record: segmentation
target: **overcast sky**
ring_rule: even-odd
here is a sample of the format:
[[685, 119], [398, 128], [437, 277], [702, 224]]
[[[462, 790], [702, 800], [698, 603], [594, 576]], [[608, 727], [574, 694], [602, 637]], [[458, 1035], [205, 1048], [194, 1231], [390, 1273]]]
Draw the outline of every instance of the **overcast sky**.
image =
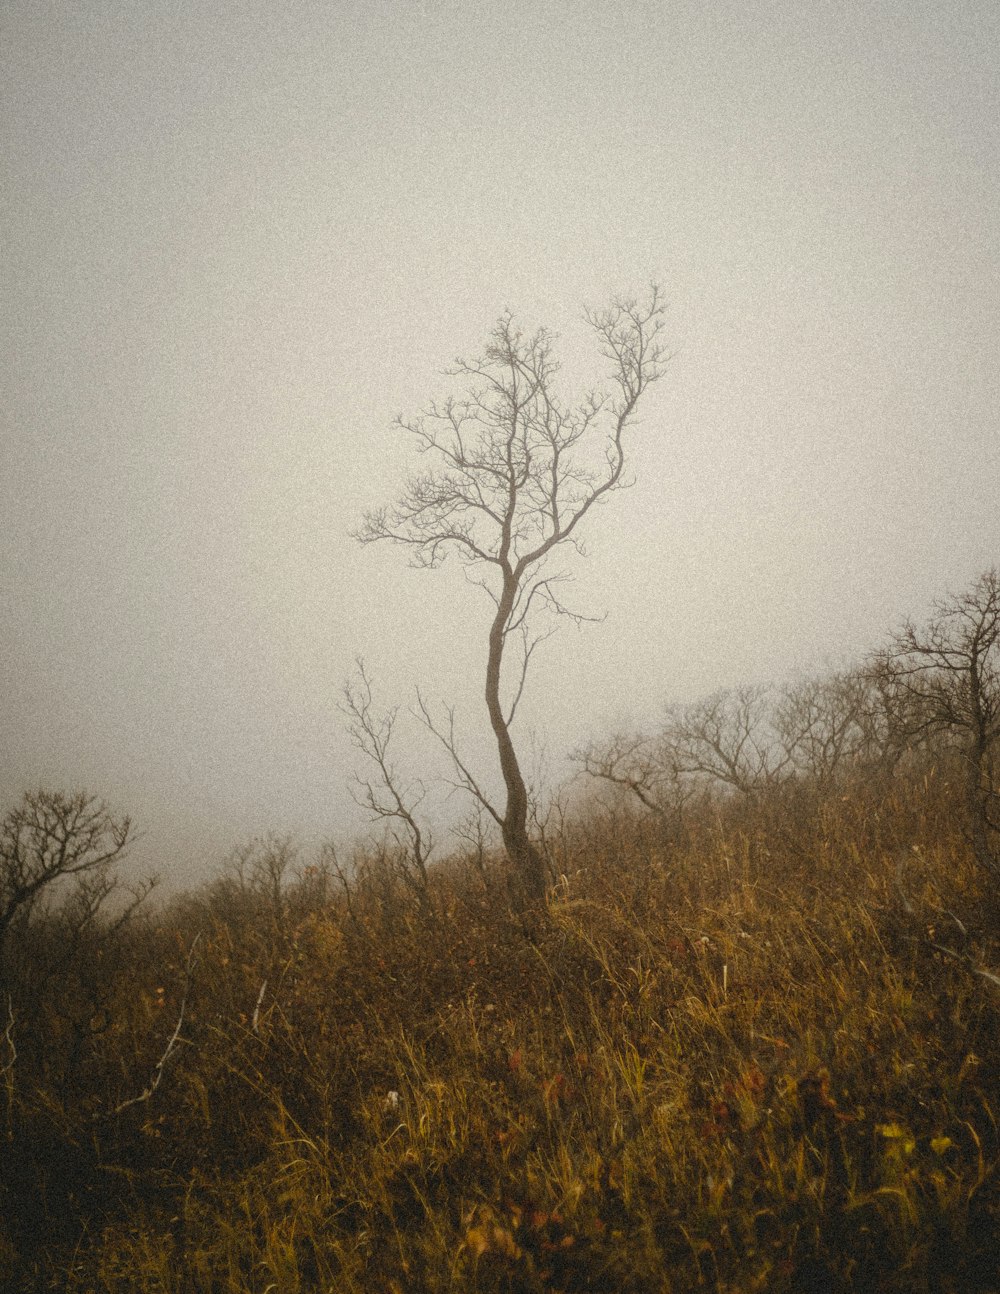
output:
[[[1000, 560], [1000, 283], [1000, 10], [994, 0], [730, 0], [478, 4], [477, 0], [171, 0], [4, 0], [0, 13], [2, 183], [0, 523], [0, 787], [6, 808], [28, 786], [85, 787], [134, 813], [146, 834], [140, 857], [175, 881], [204, 876], [233, 842], [269, 829], [345, 839], [364, 825], [346, 790], [356, 764], [336, 704], [356, 655], [365, 656], [385, 704], [410, 705], [415, 687], [455, 706], [470, 756], [490, 778], [482, 690], [486, 601], [454, 571], [412, 572], [400, 550], [358, 547], [349, 536], [364, 508], [391, 500], [414, 463], [391, 419], [450, 391], [442, 371], [458, 354], [475, 355], [502, 309], [559, 332], [566, 395], [573, 398], [602, 377], [580, 310], [658, 279], [668, 300], [671, 362], [630, 441], [635, 486], [590, 517], [573, 603], [607, 620], [547, 642], [517, 722], [558, 763], [578, 743], [626, 723], [655, 723], [664, 703], [858, 656], [900, 618]], [[401, 753], [418, 774], [438, 767], [417, 732], [402, 732]]]

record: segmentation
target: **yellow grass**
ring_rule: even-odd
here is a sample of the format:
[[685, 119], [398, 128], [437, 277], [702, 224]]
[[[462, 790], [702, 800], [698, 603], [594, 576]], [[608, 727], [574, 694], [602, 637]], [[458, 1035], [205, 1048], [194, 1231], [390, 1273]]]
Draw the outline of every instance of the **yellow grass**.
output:
[[[429, 917], [392, 881], [356, 887], [350, 914], [338, 895], [298, 906], [292, 891], [279, 912], [204, 893], [176, 906], [130, 939], [128, 977], [117, 981], [110, 1028], [65, 1089], [38, 1061], [6, 1094], [6, 1228], [0, 1254], [11, 1289], [189, 1292], [645, 1291], [999, 1291], [1000, 986], [978, 972], [1000, 970], [995, 907], [970, 863], [950, 785], [935, 774], [901, 779], [884, 796], [861, 784], [823, 803], [704, 806], [681, 847], [621, 806], [583, 814], [552, 846], [557, 882], [545, 914], [520, 919], [458, 859], [435, 874]], [[188, 944], [203, 932], [182, 1049], [155, 1096], [113, 1120], [100, 1117], [101, 1101], [140, 1085], [173, 1021]]]

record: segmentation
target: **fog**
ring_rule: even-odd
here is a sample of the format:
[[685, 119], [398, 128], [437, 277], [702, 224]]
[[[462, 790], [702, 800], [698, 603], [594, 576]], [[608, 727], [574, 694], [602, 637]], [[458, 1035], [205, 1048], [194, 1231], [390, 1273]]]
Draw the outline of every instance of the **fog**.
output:
[[[433, 744], [407, 717], [416, 690], [455, 709], [465, 749], [487, 783], [495, 774], [481, 694], [487, 600], [454, 569], [411, 571], [402, 552], [351, 540], [365, 508], [389, 502], [417, 464], [392, 419], [454, 389], [442, 369], [479, 349], [502, 309], [559, 332], [563, 390], [574, 399], [603, 377], [580, 310], [658, 280], [668, 301], [669, 365], [630, 438], [632, 486], [588, 518], [585, 560], [573, 559], [573, 606], [606, 618], [578, 630], [568, 624], [542, 648], [517, 723], [522, 750], [545, 749], [557, 781], [574, 746], [628, 723], [653, 724], [665, 703], [857, 658], [903, 615], [968, 582], [1000, 556], [998, 466], [1000, 11], [990, 3], [597, 3], [214, 3], [66, 5], [7, 0], [0, 20], [3, 256], [0, 608], [0, 790], [6, 807], [30, 786], [83, 787], [132, 812], [145, 835], [135, 858], [177, 885], [207, 876], [232, 843], [266, 830], [347, 841], [366, 830], [348, 784], [359, 764], [336, 706], [357, 655], [368, 661], [381, 704], [400, 706], [400, 765], [433, 783], [441, 771]], [[440, 836], [464, 808], [455, 797], [436, 803]]]

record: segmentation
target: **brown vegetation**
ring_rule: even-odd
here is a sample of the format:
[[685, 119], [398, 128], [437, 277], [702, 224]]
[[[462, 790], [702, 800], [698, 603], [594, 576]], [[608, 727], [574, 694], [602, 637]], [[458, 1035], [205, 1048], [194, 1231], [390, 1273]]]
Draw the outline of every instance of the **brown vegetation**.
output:
[[[590, 804], [535, 839], [550, 878], [545, 908], [526, 917], [509, 905], [502, 861], [483, 846], [420, 872], [395, 855], [407, 834], [342, 868], [330, 850], [306, 866], [286, 840], [261, 840], [239, 850], [217, 881], [153, 914], [128, 906], [93, 908], [92, 874], [51, 907], [22, 904], [6, 935], [0, 1028], [0, 1282], [17, 1291], [400, 1291], [899, 1291], [1000, 1291], [1000, 942], [993, 870], [980, 862], [965, 743], [931, 724], [906, 743], [889, 741], [892, 683], [876, 670], [772, 696], [736, 694], [672, 715], [657, 741], [621, 740], [587, 753], [596, 789]], [[47, 802], [36, 795], [7, 819], [15, 825]]]
[[[998, 938], [983, 922], [984, 894], [958, 824], [961, 784], [932, 764], [897, 778], [883, 796], [860, 784], [834, 799], [770, 809], [773, 823], [739, 801], [701, 806], [682, 848], [624, 807], [594, 809], [553, 843], [558, 876], [544, 926], [528, 932], [493, 899], [489, 879], [456, 863], [433, 874], [427, 911], [390, 866], [370, 864], [345, 901], [325, 874], [308, 869], [283, 889], [219, 884], [119, 933], [111, 956], [99, 941], [52, 971], [53, 915], [23, 958], [3, 1041], [3, 1272], [11, 1287], [83, 1290], [594, 1290], [995, 1289], [998, 1188]], [[173, 1031], [191, 978], [181, 1046], [151, 1098], [137, 1102]]]

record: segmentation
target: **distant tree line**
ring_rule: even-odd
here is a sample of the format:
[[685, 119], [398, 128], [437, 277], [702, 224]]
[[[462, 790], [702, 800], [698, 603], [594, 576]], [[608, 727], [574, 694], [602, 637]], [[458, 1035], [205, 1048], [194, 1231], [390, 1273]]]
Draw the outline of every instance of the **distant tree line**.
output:
[[1000, 575], [995, 567], [982, 574], [967, 591], [938, 600], [924, 622], [908, 620], [858, 666], [783, 686], [741, 687], [719, 691], [692, 704], [668, 706], [663, 723], [651, 733], [627, 733], [594, 742], [575, 756], [586, 773], [630, 796], [675, 831], [683, 830], [686, 806], [702, 795], [718, 792], [758, 800], [808, 788], [816, 795], [844, 790], [862, 779], [884, 783], [902, 763], [933, 759], [958, 769], [963, 783], [967, 833], [977, 865], [1000, 881]]

